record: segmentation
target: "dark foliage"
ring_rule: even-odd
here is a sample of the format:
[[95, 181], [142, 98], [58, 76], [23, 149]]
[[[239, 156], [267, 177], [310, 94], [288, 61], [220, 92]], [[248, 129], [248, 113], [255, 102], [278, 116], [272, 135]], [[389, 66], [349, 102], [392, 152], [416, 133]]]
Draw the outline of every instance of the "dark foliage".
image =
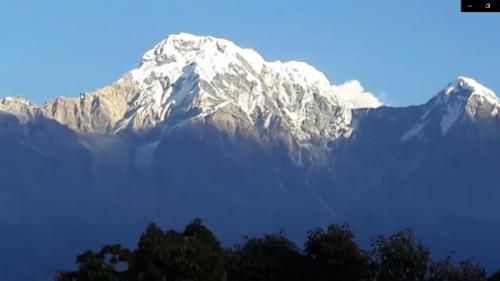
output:
[[261, 238], [247, 238], [245, 242], [242, 246], [237, 246], [232, 253], [232, 265], [230, 271], [231, 281], [276, 281], [285, 280], [294, 281], [305, 280], [305, 268], [304, 258], [298, 248], [281, 233], [277, 234], [268, 234]]
[[347, 225], [331, 225], [324, 229], [318, 228], [310, 231], [305, 246], [305, 255], [310, 259], [309, 275], [312, 280], [328, 280], [351, 281], [365, 280], [368, 276], [368, 256], [354, 241], [354, 236]]
[[421, 242], [415, 239], [412, 231], [408, 230], [404, 230], [389, 237], [380, 236], [372, 242], [373, 276], [374, 280], [395, 281], [416, 281], [425, 280], [430, 264], [430, 252], [423, 246]]
[[354, 235], [347, 225], [331, 225], [324, 229], [318, 228], [310, 231], [302, 251], [281, 232], [277, 234], [267, 234], [261, 237], [246, 238], [243, 244], [225, 250], [210, 230], [203, 225], [201, 219], [196, 219], [181, 232], [174, 230], [164, 231], [153, 224], [149, 225], [141, 236], [136, 250], [131, 251], [118, 245], [104, 246], [99, 252], [87, 251], [77, 257], [78, 270], [74, 272], [61, 272], [56, 276], [56, 281], [283, 281], [434, 281], [500, 281], [500, 271], [487, 279], [485, 271], [480, 265], [468, 260], [455, 263], [451, 255], [442, 261], [433, 262], [430, 258], [430, 252], [414, 235], [412, 231], [405, 230], [387, 237], [380, 236], [373, 241], [370, 251], [366, 251], [360, 248], [354, 239]]
[[455, 281], [486, 281], [486, 272], [480, 265], [469, 260], [463, 261], [458, 264], [458, 266], [454, 266], [452, 262], [452, 257], [450, 256], [445, 259], [445, 260], [432, 264], [430, 268], [430, 276], [429, 281], [446, 281], [450, 280]]
[[490, 277], [489, 276], [488, 281], [500, 281], [500, 270], [498, 271]]

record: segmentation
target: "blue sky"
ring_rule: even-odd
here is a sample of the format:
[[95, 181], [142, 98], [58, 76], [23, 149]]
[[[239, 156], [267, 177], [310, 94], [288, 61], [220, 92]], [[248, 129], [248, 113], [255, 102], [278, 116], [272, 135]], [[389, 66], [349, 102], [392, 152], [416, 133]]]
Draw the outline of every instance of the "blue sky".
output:
[[23, 95], [39, 103], [57, 95], [74, 96], [109, 84], [137, 65], [142, 54], [170, 33], [183, 32], [212, 35], [229, 39], [242, 46], [254, 48], [268, 60], [300, 60], [308, 62], [324, 72], [331, 82], [338, 83], [351, 79], [359, 79], [365, 87], [389, 104], [398, 106], [423, 103], [458, 75], [471, 76], [500, 93], [500, 14], [463, 14], [459, 12], [460, 0], [327, 0], [323, 1], [267, 0], [238, 1], [234, 0], [195, 1], [191, 0], [71, 0], [2, 0], [0, 4], [0, 97], [11, 95]]

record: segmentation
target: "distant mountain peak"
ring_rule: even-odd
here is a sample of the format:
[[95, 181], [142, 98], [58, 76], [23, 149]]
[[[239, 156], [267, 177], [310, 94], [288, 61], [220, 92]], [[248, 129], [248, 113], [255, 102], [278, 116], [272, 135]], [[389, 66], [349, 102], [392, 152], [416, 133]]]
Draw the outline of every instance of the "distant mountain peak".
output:
[[490, 89], [489, 89], [477, 81], [472, 78], [462, 76], [458, 76], [453, 82], [452, 81], [444, 91], [445, 95], [449, 95], [458, 93], [462, 93], [470, 95], [476, 94], [485, 96], [496, 99], [496, 94]]
[[332, 85], [325, 75], [314, 67], [304, 62], [296, 61], [275, 61], [269, 62], [264, 60], [262, 56], [252, 49], [243, 48], [228, 40], [209, 36], [200, 36], [187, 33], [178, 33], [169, 36], [147, 52], [142, 58], [140, 67], [131, 72], [132, 76], [141, 84], [150, 73], [168, 76], [170, 81], [181, 75], [182, 69], [189, 65], [193, 65], [195, 73], [202, 79], [211, 80], [217, 75], [224, 74], [230, 71], [232, 66], [241, 65], [251, 76], [268, 75], [289, 79], [296, 83], [305, 84], [311, 84], [325, 89], [334, 88], [336, 94], [343, 101], [347, 101], [350, 107], [356, 108], [361, 107], [377, 107], [382, 104], [376, 97], [364, 90], [359, 81], [353, 80], [341, 85]]
[[484, 119], [494, 117], [498, 115], [500, 106], [500, 100], [493, 91], [475, 80], [471, 78], [461, 76], [449, 84], [447, 88], [443, 90], [436, 100], [434, 106], [441, 104], [446, 104], [448, 108], [456, 107], [455, 112], [459, 111], [466, 113], [468, 117], [472, 119], [479, 118]]
[[[380, 101], [370, 93], [365, 91], [359, 82], [354, 80], [337, 86], [331, 84], [324, 74], [307, 63], [295, 61], [283, 62], [279, 61], [267, 62], [254, 50], [240, 47], [228, 40], [207, 36], [200, 36], [184, 33], [169, 36], [145, 53], [138, 68], [130, 71], [130, 77], [143, 89], [135, 100], [138, 106], [150, 108], [141, 112], [156, 111], [162, 120], [171, 116], [182, 116], [189, 112], [197, 114], [188, 114], [192, 120], [204, 118], [216, 114], [229, 114], [250, 122], [250, 127], [264, 126], [256, 129], [261, 132], [266, 131], [271, 124], [270, 120], [278, 119], [299, 142], [309, 142], [315, 139], [331, 140], [345, 134], [349, 131], [351, 109], [362, 107], [377, 107], [381, 105]], [[305, 124], [323, 114], [332, 120]], [[178, 126], [171, 123], [166, 126]], [[235, 124], [236, 128], [242, 125]]]
[[406, 140], [420, 135], [424, 129], [435, 122], [439, 123], [442, 135], [446, 135], [451, 128], [460, 120], [464, 118], [472, 120], [498, 118], [500, 110], [500, 100], [493, 91], [475, 80], [464, 76], [459, 76], [454, 81], [450, 82], [446, 88], [441, 91], [424, 105], [424, 113], [416, 124], [408, 131], [403, 135], [402, 140]]
[[[211, 79], [218, 72], [225, 71], [230, 63], [236, 63], [235, 59], [240, 59], [252, 67], [255, 72], [260, 73], [265, 60], [254, 50], [240, 47], [228, 40], [207, 36], [201, 36], [185, 33], [178, 33], [169, 36], [163, 40], [150, 50], [146, 52], [142, 58], [140, 69], [155, 66], [169, 65], [181, 68], [187, 65], [194, 64], [201, 70], [200, 75], [207, 74], [204, 78]], [[137, 74], [137, 71], [132, 73]]]

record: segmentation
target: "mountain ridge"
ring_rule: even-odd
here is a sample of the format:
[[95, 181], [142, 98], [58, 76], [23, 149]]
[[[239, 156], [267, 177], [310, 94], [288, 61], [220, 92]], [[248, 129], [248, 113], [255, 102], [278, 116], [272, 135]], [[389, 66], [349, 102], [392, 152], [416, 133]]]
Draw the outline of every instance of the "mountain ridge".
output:
[[[301, 63], [264, 62], [254, 54], [220, 39], [182, 34], [170, 36], [148, 52], [140, 65], [110, 86], [72, 98], [56, 98], [38, 106], [21, 97], [0, 99], [0, 252], [13, 253], [16, 258], [7, 259], [0, 270], [1, 280], [47, 280], [54, 272], [73, 266], [68, 261], [83, 250], [118, 240], [127, 246], [149, 221], [173, 227], [195, 217], [202, 217], [226, 242], [237, 242], [243, 234], [255, 235], [284, 227], [293, 240], [301, 241], [303, 232], [318, 225], [349, 222], [362, 239], [410, 227], [438, 253], [445, 255], [452, 250], [462, 249], [462, 258], [474, 257], [489, 267], [496, 265], [500, 244], [496, 242], [500, 232], [500, 183], [496, 170], [500, 165], [500, 119], [497, 111], [498, 99], [494, 93], [469, 78], [459, 77], [424, 104], [400, 108], [384, 106], [358, 107], [362, 103], [374, 105], [370, 95], [356, 80], [335, 86], [313, 68]], [[25, 268], [43, 268], [44, 275]]]
[[[313, 67], [301, 62], [292, 61], [284, 63], [279, 61], [267, 62], [257, 53], [250, 49], [240, 48], [228, 40], [205, 36], [199, 36], [183, 33], [170, 36], [145, 53], [138, 68], [131, 71], [110, 86], [100, 89], [93, 93], [83, 94], [78, 98], [69, 98], [59, 97], [49, 101], [42, 105], [43, 111], [46, 115], [68, 125], [77, 131], [88, 132], [92, 130], [79, 127], [73, 120], [65, 120], [67, 113], [58, 111], [61, 106], [75, 107], [78, 101], [86, 101], [86, 97], [93, 96], [106, 97], [101, 92], [111, 91], [124, 92], [121, 97], [115, 96], [114, 100], [118, 103], [128, 102], [129, 108], [123, 113], [123, 105], [116, 105], [118, 111], [109, 113], [111, 121], [118, 123], [115, 117], [121, 117], [121, 123], [127, 123], [124, 113], [130, 113], [134, 111], [148, 111], [151, 116], [144, 116], [139, 124], [132, 124], [132, 127], [139, 129], [151, 127], [164, 120], [169, 110], [179, 104], [186, 94], [181, 90], [176, 93], [167, 93], [168, 87], [180, 79], [194, 78], [206, 84], [210, 84], [216, 75], [241, 75], [248, 79], [249, 87], [255, 92], [262, 91], [262, 85], [276, 87], [274, 79], [280, 79], [291, 84], [297, 84], [304, 88], [308, 87], [325, 97], [329, 99], [328, 103], [336, 103], [338, 99], [344, 99], [344, 103], [349, 104], [349, 92], [366, 96], [367, 101], [360, 100], [360, 96], [355, 96], [353, 100], [357, 99], [351, 107], [362, 106], [364, 101], [367, 106], [377, 106], [381, 103], [369, 93], [366, 93], [358, 81], [351, 81], [338, 86], [332, 86], [324, 75]], [[250, 93], [248, 97], [236, 92], [233, 96], [223, 96], [223, 101], [218, 103], [206, 100], [210, 98], [217, 99], [222, 97], [210, 95], [214, 89], [208, 89], [197, 94], [203, 101], [193, 100], [201, 108], [203, 113], [210, 114], [221, 106], [226, 101], [233, 97], [232, 103], [240, 107], [247, 115], [252, 114], [257, 104], [262, 105], [264, 99], [269, 96], [265, 93]], [[129, 125], [125, 124], [111, 129], [101, 128], [95, 128], [96, 133], [111, 133]], [[268, 73], [266, 77], [257, 77], [262, 70]], [[281, 97], [273, 97], [283, 103], [290, 102]], [[228, 83], [229, 78], [218, 82]], [[292, 119], [294, 114], [289, 113], [288, 117]], [[112, 107], [112, 103], [103, 107]], [[93, 108], [88, 108], [84, 110], [88, 112]], [[124, 101], [116, 100], [123, 97]], [[96, 99], [91, 101], [97, 103]]]
[[[81, 134], [116, 134], [124, 130], [147, 132], [158, 126], [165, 132], [175, 130], [192, 122], [221, 122], [226, 125], [216, 124], [234, 132], [239, 128], [246, 128], [248, 134], [263, 138], [280, 135], [289, 143], [304, 147], [325, 146], [327, 142], [341, 138], [349, 138], [353, 129], [352, 112], [360, 108], [375, 108], [383, 105], [378, 99], [364, 89], [359, 81], [352, 80], [340, 85], [331, 85], [325, 75], [306, 63], [294, 61], [284, 62], [279, 61], [267, 62], [254, 50], [240, 47], [228, 40], [207, 36], [201, 36], [185, 33], [178, 33], [169, 36], [144, 54], [138, 67], [132, 70], [111, 85], [73, 98], [57, 97], [38, 107], [25, 99], [17, 98], [19, 102], [10, 97], [0, 100], [0, 110], [10, 112], [26, 121], [40, 114], [55, 120]], [[478, 114], [483, 118], [497, 116], [500, 103], [494, 92], [470, 78], [459, 77], [426, 103], [427, 108], [420, 121], [415, 124], [400, 138], [404, 141], [416, 137], [428, 122], [427, 117], [439, 104], [447, 103], [448, 109], [440, 109], [442, 134], [446, 133], [463, 111], [471, 118]], [[454, 108], [449, 106], [456, 96], [460, 96], [467, 95], [465, 104], [456, 100]], [[280, 132], [269, 132], [279, 123]], [[464, 93], [457, 95], [449, 95], [459, 91]]]

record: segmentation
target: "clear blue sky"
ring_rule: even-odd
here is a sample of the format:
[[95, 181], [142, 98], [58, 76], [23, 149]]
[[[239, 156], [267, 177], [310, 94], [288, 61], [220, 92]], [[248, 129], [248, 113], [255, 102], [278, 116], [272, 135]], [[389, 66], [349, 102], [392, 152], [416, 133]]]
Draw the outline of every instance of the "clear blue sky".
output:
[[406, 105], [424, 102], [458, 75], [471, 76], [500, 93], [500, 14], [463, 14], [459, 12], [460, 0], [299, 0], [206, 0], [200, 1], [178, 0], [0, 0], [0, 97], [21, 94], [39, 103], [58, 95], [72, 96], [107, 85], [138, 64], [143, 53], [170, 33], [183, 32], [212, 35], [227, 38], [242, 46], [254, 48], [268, 60], [303, 60], [322, 70], [334, 84], [350, 79], [360, 79], [365, 87], [392, 105]]

